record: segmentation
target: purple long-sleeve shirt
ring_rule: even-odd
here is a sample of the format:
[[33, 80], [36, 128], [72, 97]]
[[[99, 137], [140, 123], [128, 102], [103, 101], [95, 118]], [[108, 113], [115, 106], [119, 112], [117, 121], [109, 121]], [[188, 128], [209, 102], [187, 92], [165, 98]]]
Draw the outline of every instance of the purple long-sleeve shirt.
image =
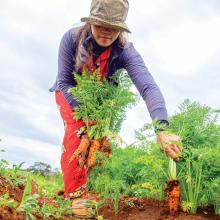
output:
[[[138, 52], [137, 52], [132, 43], [128, 42], [125, 47], [120, 47], [118, 43], [113, 43], [113, 49], [110, 58], [107, 79], [119, 69], [125, 69], [142, 97], [146, 104], [152, 120], [167, 120], [167, 112], [164, 99], [162, 94], [158, 86], [154, 80], [151, 74], [148, 70], [142, 58]], [[55, 84], [53, 86], [50, 90], [51, 92], [56, 91], [61, 91], [67, 101], [74, 109], [78, 104], [72, 95], [68, 93], [68, 89], [76, 85], [76, 82], [74, 81], [73, 74], [76, 71], [74, 67], [75, 60], [76, 46], [76, 35], [78, 28], [72, 28], [66, 32], [62, 38], [59, 49], [58, 64], [58, 73]]]

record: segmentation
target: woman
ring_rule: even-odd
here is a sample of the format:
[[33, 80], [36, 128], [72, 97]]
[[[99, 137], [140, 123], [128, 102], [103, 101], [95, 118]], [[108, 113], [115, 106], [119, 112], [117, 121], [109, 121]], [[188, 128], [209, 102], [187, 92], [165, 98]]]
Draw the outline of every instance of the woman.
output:
[[[80, 72], [85, 64], [91, 71], [99, 67], [102, 75], [108, 79], [117, 70], [123, 68], [128, 72], [128, 74], [146, 103], [148, 110], [153, 121], [158, 121], [159, 124], [164, 125], [168, 127], [167, 113], [164, 99], [160, 90], [145, 65], [141, 57], [132, 44], [126, 41], [124, 37], [124, 32], [131, 32], [125, 23], [127, 15], [129, 4], [127, 0], [111, 0], [107, 1], [99, 0], [92, 0], [89, 17], [82, 18], [81, 21], [86, 22], [83, 27], [73, 28], [66, 32], [61, 41], [59, 50], [58, 67], [58, 74], [56, 82], [51, 91], [55, 91], [56, 101], [63, 119], [65, 128], [65, 133], [63, 141], [63, 152], [61, 158], [61, 166], [63, 174], [65, 190], [65, 196], [73, 198], [82, 197], [87, 194], [86, 184], [87, 180], [86, 169], [78, 167], [77, 158], [68, 164], [69, 159], [80, 143], [80, 136], [76, 134], [84, 124], [82, 120], [76, 121], [73, 118], [74, 109], [78, 104], [72, 95], [68, 93], [68, 89], [76, 85], [73, 76], [73, 72]], [[177, 160], [181, 152], [179, 144], [170, 144], [171, 141], [181, 141], [179, 136], [164, 133], [163, 129], [155, 128], [157, 138], [162, 150], [165, 150], [167, 156], [171, 157]], [[86, 212], [85, 208], [78, 203], [78, 207]]]

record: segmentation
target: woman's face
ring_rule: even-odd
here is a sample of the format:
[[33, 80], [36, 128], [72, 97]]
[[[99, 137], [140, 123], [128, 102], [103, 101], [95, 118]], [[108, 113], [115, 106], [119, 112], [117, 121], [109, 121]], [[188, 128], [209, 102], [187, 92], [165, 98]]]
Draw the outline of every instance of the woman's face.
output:
[[110, 46], [118, 37], [120, 33], [120, 31], [110, 28], [102, 26], [96, 25], [91, 25], [91, 28], [92, 34], [95, 40], [99, 46], [106, 47]]

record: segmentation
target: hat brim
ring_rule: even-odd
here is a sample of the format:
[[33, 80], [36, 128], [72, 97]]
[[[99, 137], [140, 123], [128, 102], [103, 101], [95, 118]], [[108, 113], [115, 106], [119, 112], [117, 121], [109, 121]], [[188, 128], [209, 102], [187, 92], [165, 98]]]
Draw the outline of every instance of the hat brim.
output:
[[95, 17], [89, 16], [91, 17], [84, 17], [80, 19], [82, 20], [80, 21], [85, 22], [96, 25], [102, 25], [106, 27], [112, 28], [120, 31], [125, 31], [131, 33], [131, 32], [127, 26], [124, 22], [122, 23], [123, 22], [117, 23], [108, 21]]

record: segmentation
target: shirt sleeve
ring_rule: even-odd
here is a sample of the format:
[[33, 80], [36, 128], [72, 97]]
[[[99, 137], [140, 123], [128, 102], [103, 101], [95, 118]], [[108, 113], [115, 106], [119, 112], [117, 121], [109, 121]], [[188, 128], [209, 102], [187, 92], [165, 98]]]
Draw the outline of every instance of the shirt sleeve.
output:
[[134, 84], [145, 102], [147, 106], [147, 108], [153, 121], [156, 120], [164, 120], [168, 121], [167, 116], [167, 110], [165, 105], [165, 101], [160, 89], [153, 78], [151, 74], [147, 68], [141, 56], [136, 50], [133, 45], [130, 42], [130, 46], [124, 49], [121, 56], [121, 60], [123, 67], [124, 68], [125, 68]]
[[68, 92], [69, 88], [73, 87], [76, 83], [73, 76], [74, 66], [74, 55], [75, 51], [73, 37], [73, 29], [71, 29], [65, 33], [62, 38], [60, 43], [58, 57], [58, 69], [57, 84], [59, 89], [62, 93], [64, 97], [71, 106], [73, 107], [77, 105], [77, 103], [73, 96]]

